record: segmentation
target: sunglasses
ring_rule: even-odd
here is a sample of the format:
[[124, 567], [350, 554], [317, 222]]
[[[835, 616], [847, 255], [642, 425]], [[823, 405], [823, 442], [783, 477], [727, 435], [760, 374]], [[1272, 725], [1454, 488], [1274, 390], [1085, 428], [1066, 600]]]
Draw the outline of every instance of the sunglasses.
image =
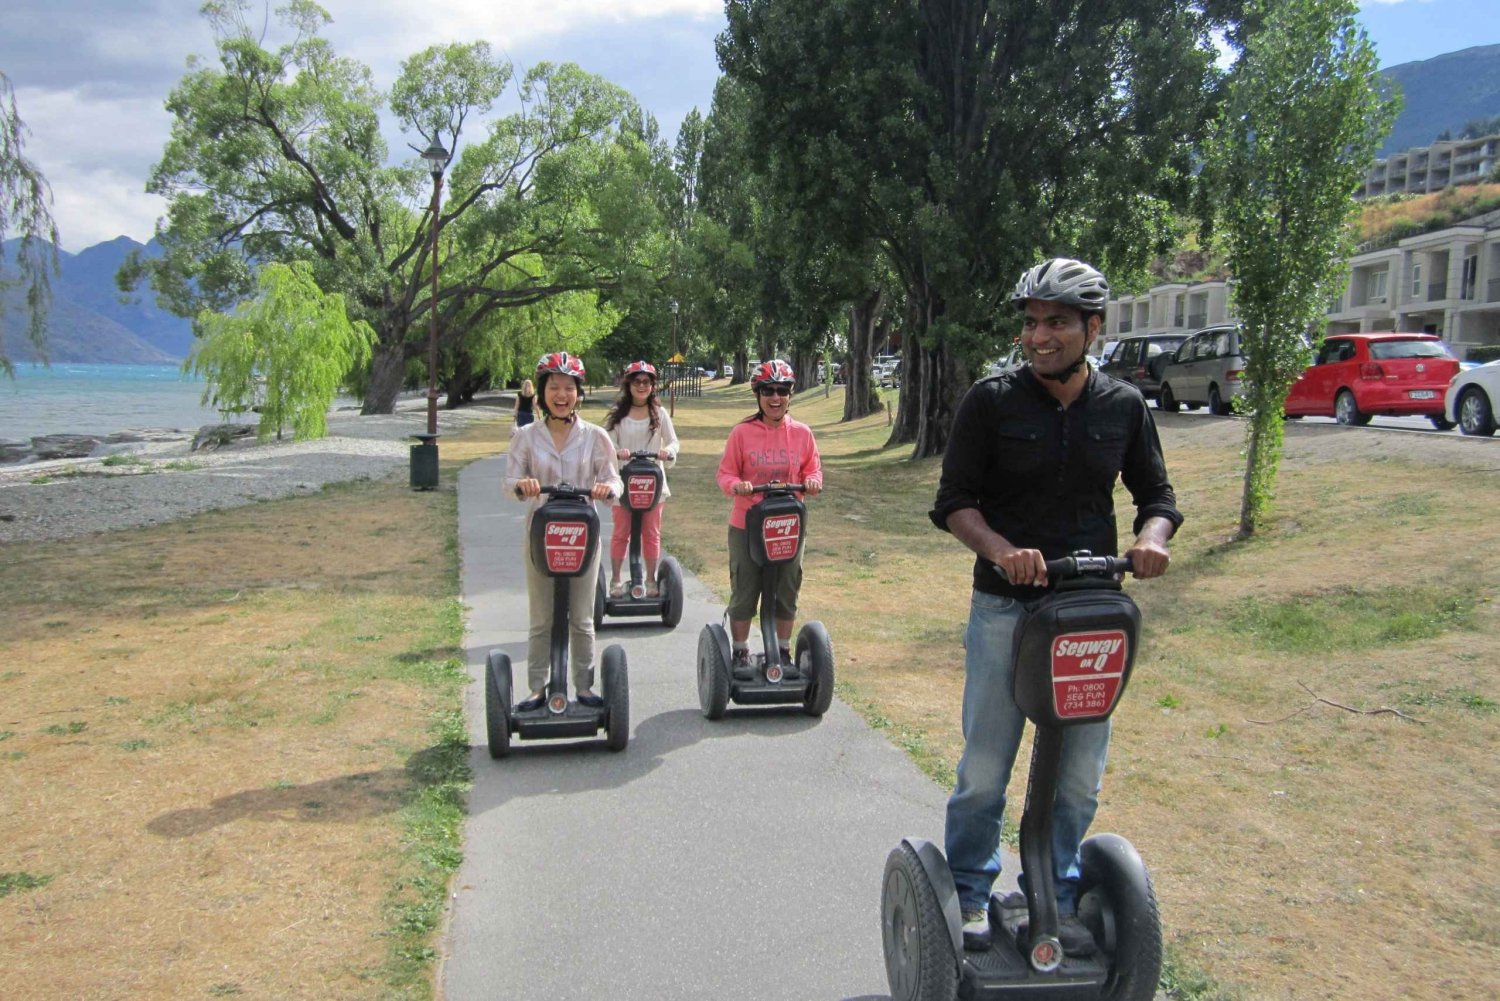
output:
[[792, 392], [791, 388], [786, 386], [765, 386], [759, 388], [757, 391], [760, 396], [772, 396], [789, 397]]
[[629, 381], [632, 385], [645, 386], [649, 386], [653, 384], [653, 381], [650, 377], [643, 376], [633, 378]]

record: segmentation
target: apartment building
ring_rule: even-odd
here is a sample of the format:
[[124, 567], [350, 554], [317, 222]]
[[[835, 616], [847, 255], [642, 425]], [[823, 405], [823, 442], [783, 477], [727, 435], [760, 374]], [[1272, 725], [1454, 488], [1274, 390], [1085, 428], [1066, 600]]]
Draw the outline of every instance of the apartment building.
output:
[[1500, 343], [1500, 210], [1479, 216], [1449, 228], [1400, 240], [1395, 246], [1360, 253], [1349, 261], [1349, 282], [1342, 294], [1329, 304], [1328, 332], [1395, 330], [1431, 332], [1441, 336], [1460, 359], [1474, 346]]
[[[1475, 346], [1500, 343], [1500, 211], [1494, 211], [1439, 231], [1402, 239], [1395, 245], [1358, 254], [1348, 261], [1348, 284], [1327, 308], [1327, 331], [1331, 333], [1393, 330], [1429, 332], [1441, 336], [1460, 360]], [[1138, 296], [1121, 296], [1108, 303], [1104, 343], [1129, 334], [1184, 332], [1235, 319], [1229, 300], [1229, 281], [1213, 281], [1197, 283], [1164, 283]]]
[[1422, 194], [1439, 191], [1451, 185], [1474, 183], [1490, 179], [1500, 161], [1500, 135], [1488, 135], [1476, 139], [1434, 142], [1430, 147], [1416, 147], [1374, 162], [1367, 172], [1364, 186], [1356, 198], [1402, 193]]

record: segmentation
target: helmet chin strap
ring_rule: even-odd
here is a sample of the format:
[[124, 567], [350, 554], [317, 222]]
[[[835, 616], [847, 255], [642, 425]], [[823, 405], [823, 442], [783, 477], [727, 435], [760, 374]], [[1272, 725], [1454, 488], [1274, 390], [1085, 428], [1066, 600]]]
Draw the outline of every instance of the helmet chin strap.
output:
[[1078, 370], [1084, 366], [1087, 352], [1086, 347], [1076, 360], [1067, 367], [1059, 372], [1051, 373], [1036, 372], [1035, 374], [1040, 378], [1062, 383], [1068, 381]]

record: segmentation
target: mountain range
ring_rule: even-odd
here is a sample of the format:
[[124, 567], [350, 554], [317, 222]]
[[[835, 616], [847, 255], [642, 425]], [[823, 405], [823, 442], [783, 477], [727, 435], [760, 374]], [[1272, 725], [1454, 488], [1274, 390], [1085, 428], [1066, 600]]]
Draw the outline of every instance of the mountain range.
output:
[[[59, 271], [51, 279], [53, 301], [47, 317], [47, 359], [56, 363], [172, 364], [186, 357], [194, 341], [191, 322], [156, 305], [154, 294], [147, 288], [126, 296], [115, 287], [114, 275], [130, 252], [139, 250], [153, 256], [161, 252], [155, 240], [145, 246], [123, 235], [74, 254], [58, 250]], [[6, 353], [14, 363], [36, 361], [37, 353], [27, 338], [23, 288], [13, 285], [0, 292], [0, 330]], [[9, 280], [17, 277], [13, 260], [19, 240], [13, 239], [0, 244], [7, 261], [4, 273]]]
[[1382, 74], [1399, 85], [1403, 98], [1403, 108], [1377, 155], [1382, 157], [1414, 147], [1429, 146], [1445, 131], [1455, 136], [1470, 122], [1492, 121], [1500, 116], [1500, 44], [1469, 48], [1383, 69]]

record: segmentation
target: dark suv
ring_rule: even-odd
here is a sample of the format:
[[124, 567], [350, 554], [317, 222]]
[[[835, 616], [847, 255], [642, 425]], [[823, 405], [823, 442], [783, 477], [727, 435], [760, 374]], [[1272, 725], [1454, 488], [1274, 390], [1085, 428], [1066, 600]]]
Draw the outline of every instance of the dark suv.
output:
[[1107, 361], [1101, 366], [1100, 371], [1116, 379], [1134, 385], [1147, 400], [1157, 399], [1160, 388], [1161, 363], [1157, 360], [1170, 356], [1186, 338], [1187, 334], [1152, 334], [1121, 338]]

